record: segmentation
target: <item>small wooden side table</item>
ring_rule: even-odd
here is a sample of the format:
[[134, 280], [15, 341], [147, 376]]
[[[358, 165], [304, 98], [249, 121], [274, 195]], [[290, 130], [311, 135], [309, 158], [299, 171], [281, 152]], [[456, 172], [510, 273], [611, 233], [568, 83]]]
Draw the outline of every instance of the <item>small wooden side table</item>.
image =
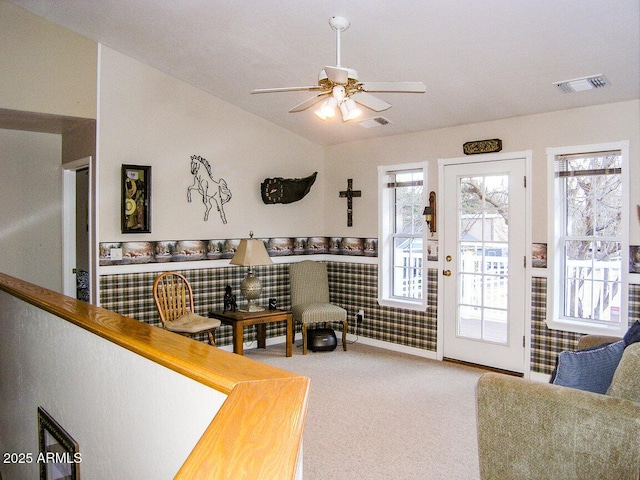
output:
[[223, 324], [232, 325], [233, 341], [233, 352], [243, 356], [244, 330], [244, 326], [256, 325], [257, 329], [257, 336], [258, 348], [266, 348], [266, 324], [282, 321], [286, 321], [286, 356], [291, 358], [292, 354], [293, 330], [293, 318], [290, 312], [278, 309], [274, 310], [266, 310], [258, 312], [229, 311], [225, 312], [219, 311], [210, 311], [208, 317], [219, 319]]

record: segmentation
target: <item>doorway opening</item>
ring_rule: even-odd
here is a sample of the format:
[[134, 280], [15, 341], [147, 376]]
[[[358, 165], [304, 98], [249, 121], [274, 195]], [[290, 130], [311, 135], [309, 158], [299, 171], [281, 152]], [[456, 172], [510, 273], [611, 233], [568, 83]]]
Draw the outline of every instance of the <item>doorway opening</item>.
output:
[[95, 167], [92, 157], [87, 157], [79, 160], [63, 164], [63, 293], [68, 296], [91, 303], [96, 303], [96, 284], [95, 275], [96, 271], [94, 245], [95, 233], [94, 220], [95, 216], [94, 207], [94, 189], [93, 174]]

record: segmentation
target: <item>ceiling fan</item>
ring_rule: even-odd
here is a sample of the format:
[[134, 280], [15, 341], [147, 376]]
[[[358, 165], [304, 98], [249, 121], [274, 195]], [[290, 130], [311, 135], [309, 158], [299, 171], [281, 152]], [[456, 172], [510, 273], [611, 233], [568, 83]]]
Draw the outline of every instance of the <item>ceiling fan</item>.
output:
[[336, 66], [326, 66], [319, 73], [317, 85], [309, 86], [256, 89], [251, 91], [252, 94], [270, 93], [296, 91], [310, 91], [318, 93], [314, 96], [292, 108], [289, 113], [301, 112], [322, 101], [320, 108], [315, 112], [318, 117], [325, 119], [334, 117], [336, 109], [340, 110], [344, 122], [359, 116], [362, 112], [358, 104], [377, 112], [388, 110], [392, 105], [370, 94], [369, 92], [423, 93], [427, 90], [423, 82], [360, 82], [356, 70], [341, 66], [341, 33], [350, 27], [349, 19], [338, 16], [329, 18], [329, 24], [336, 32]]

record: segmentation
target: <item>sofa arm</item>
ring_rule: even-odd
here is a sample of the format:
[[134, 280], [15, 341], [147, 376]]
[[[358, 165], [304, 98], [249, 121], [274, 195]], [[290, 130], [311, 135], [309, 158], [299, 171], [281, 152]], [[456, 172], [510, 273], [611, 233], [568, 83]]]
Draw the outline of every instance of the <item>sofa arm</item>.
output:
[[600, 335], [585, 335], [579, 338], [578, 343], [577, 349], [584, 349], [601, 345], [605, 343], [611, 343], [616, 342], [623, 339], [619, 337]]
[[477, 430], [481, 480], [525, 479], [566, 480], [599, 479], [603, 480], [639, 479], [640, 470], [640, 404], [631, 401], [495, 373], [486, 373], [480, 378], [477, 388]]

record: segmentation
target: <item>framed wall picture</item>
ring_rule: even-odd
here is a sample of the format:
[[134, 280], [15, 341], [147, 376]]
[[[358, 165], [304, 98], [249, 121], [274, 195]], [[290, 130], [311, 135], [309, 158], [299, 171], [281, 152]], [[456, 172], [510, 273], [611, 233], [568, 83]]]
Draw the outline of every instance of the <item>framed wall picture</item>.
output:
[[122, 165], [121, 184], [121, 227], [122, 233], [151, 233], [151, 214], [150, 209], [151, 203], [150, 199], [151, 191], [151, 166], [126, 165]]
[[79, 466], [82, 460], [78, 445], [75, 441], [42, 407], [38, 407], [38, 426], [39, 452], [37, 462], [40, 467], [40, 480], [55, 480], [59, 479], [80, 480], [80, 475]]

